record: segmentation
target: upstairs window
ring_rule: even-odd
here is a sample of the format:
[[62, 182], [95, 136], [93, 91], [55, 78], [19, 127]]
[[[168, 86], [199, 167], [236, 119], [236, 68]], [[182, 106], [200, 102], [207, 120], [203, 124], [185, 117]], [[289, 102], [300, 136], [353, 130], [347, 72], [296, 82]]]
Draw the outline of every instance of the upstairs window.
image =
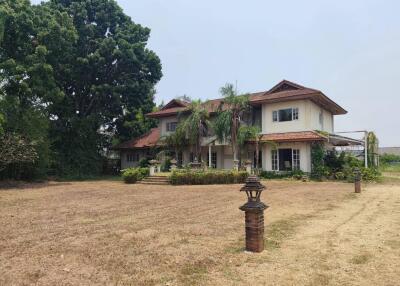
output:
[[290, 108], [286, 109], [280, 109], [282, 110], [273, 111], [272, 115], [273, 119], [273, 122], [281, 122], [297, 120], [299, 119], [299, 109], [297, 108]]
[[175, 122], [168, 122], [166, 126], [167, 132], [175, 132], [177, 127], [177, 124], [179, 123]]

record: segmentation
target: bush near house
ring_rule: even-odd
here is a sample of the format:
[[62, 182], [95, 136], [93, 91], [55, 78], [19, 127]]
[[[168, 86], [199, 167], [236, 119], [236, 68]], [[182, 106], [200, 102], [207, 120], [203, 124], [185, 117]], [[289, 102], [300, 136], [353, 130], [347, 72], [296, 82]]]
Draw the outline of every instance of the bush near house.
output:
[[282, 172], [270, 171], [261, 171], [260, 176], [261, 178], [266, 179], [276, 179], [291, 178], [299, 180], [302, 179], [302, 178], [305, 174], [307, 174], [300, 170], [297, 170], [293, 171]]
[[169, 178], [172, 185], [196, 185], [219, 184], [228, 184], [245, 183], [246, 178], [248, 177], [248, 173], [244, 171], [236, 171], [230, 170], [222, 171], [224, 170], [219, 171], [215, 170], [207, 171], [181, 170], [177, 170], [171, 173]]
[[367, 181], [376, 181], [380, 179], [381, 174], [377, 168], [366, 168], [363, 166], [364, 162], [351, 155], [347, 154], [343, 152], [339, 154], [335, 151], [325, 153], [321, 144], [315, 144], [312, 148], [312, 167], [311, 178], [315, 180], [331, 179], [332, 180], [342, 180], [350, 182], [354, 181], [354, 172], [356, 168], [360, 169], [362, 176], [362, 180]]
[[149, 176], [149, 168], [129, 168], [122, 171], [122, 176], [125, 183], [130, 184], [136, 183], [136, 182], [141, 180], [145, 177]]

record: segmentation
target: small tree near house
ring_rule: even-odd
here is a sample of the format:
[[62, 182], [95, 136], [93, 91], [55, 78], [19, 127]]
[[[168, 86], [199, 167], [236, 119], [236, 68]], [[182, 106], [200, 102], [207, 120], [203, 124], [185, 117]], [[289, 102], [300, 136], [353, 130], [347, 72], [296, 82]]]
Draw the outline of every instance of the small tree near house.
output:
[[238, 139], [239, 130], [242, 125], [242, 119], [244, 114], [249, 108], [249, 101], [248, 94], [243, 94], [239, 95], [235, 90], [233, 84], [226, 84], [220, 91], [224, 98], [219, 107], [219, 114], [216, 119], [214, 123], [214, 130], [218, 140], [222, 142], [225, 140], [230, 140], [232, 148], [233, 155], [233, 159], [237, 161]]

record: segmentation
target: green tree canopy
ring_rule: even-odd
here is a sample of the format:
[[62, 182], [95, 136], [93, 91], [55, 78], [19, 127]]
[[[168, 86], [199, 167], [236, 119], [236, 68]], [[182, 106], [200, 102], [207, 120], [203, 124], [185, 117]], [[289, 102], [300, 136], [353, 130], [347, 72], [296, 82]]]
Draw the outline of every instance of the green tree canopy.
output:
[[[49, 164], [50, 143], [48, 139], [49, 113], [49, 108], [62, 99], [64, 95], [62, 89], [58, 86], [53, 66], [47, 60], [52, 55], [52, 51], [57, 47], [59, 51], [66, 49], [73, 43], [76, 37], [71, 19], [65, 14], [56, 13], [47, 9], [40, 10], [36, 7], [31, 6], [28, 0], [2, 0], [0, 4], [0, 112], [4, 118], [3, 129], [8, 138], [22, 138], [27, 146], [34, 142], [34, 151], [40, 157], [35, 161], [36, 167], [31, 176], [44, 175]], [[20, 139], [15, 142], [22, 142]]]
[[177, 126], [180, 134], [182, 129], [186, 135], [194, 153], [197, 159], [201, 158], [200, 157], [201, 151], [201, 141], [202, 137], [207, 131], [207, 126], [209, 126], [209, 114], [200, 100], [193, 100], [190, 104], [187, 111], [179, 116], [183, 118], [181, 123]]
[[219, 114], [214, 122], [214, 130], [217, 137], [219, 141], [230, 140], [232, 148], [234, 159], [235, 161], [237, 159], [238, 141], [238, 135], [244, 113], [249, 110], [249, 101], [248, 94], [243, 94], [239, 95], [235, 90], [233, 84], [226, 84], [220, 91], [224, 98], [220, 106], [220, 110]]
[[39, 156], [38, 163], [47, 157], [47, 165], [52, 154], [55, 169], [60, 173], [89, 174], [98, 172], [100, 165], [100, 151], [105, 147], [109, 146], [114, 135], [121, 140], [140, 135], [153, 126], [154, 122], [145, 118], [144, 114], [153, 110], [154, 86], [162, 76], [160, 60], [155, 53], [145, 47], [151, 30], [133, 22], [113, 0], [53, 0], [32, 6], [28, 0], [0, 0], [0, 112], [3, 116], [2, 130], [6, 133], [18, 133], [29, 142], [35, 141]]

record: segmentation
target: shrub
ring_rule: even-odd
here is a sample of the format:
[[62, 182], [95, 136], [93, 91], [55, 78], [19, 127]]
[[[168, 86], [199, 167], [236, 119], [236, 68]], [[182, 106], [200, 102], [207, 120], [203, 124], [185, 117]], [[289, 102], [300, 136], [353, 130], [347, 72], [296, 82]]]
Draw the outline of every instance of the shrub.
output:
[[147, 168], [149, 165], [149, 159], [147, 158], [143, 158], [141, 159], [140, 159], [139, 163], [139, 167], [142, 168]]
[[292, 172], [285, 172], [267, 171], [261, 171], [259, 176], [265, 179], [279, 179], [292, 177]]
[[166, 159], [161, 162], [161, 171], [164, 172], [168, 172], [170, 170], [171, 164], [171, 158], [167, 157]]
[[248, 177], [248, 173], [243, 171], [218, 171], [214, 170], [206, 171], [182, 170], [175, 170], [170, 176], [170, 180], [171, 184], [176, 185], [196, 185], [219, 184], [227, 184], [244, 183], [247, 177]]
[[266, 179], [274, 179], [293, 178], [299, 180], [301, 180], [305, 174], [302, 170], [295, 170], [293, 171], [284, 172], [268, 171], [261, 171], [260, 173], [260, 177]]
[[149, 176], [149, 168], [129, 168], [122, 171], [122, 176], [125, 183], [130, 184], [136, 183], [138, 181], [142, 180], [144, 177]]
[[380, 161], [382, 165], [388, 164], [400, 162], [400, 157], [399, 155], [389, 154], [386, 153], [380, 156]]

